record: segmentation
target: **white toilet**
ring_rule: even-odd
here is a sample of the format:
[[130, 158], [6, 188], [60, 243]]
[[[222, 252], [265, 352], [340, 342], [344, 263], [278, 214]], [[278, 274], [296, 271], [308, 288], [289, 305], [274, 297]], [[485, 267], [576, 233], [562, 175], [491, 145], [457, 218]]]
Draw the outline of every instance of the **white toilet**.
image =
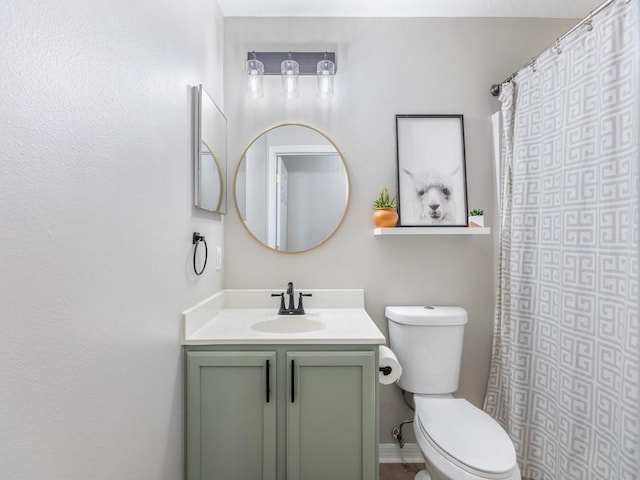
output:
[[388, 320], [390, 345], [402, 367], [402, 375], [397, 383], [403, 390], [413, 393], [415, 407], [414, 430], [418, 445], [426, 462], [427, 470], [417, 474], [414, 480], [520, 480], [521, 476], [516, 460], [515, 449], [508, 435], [493, 418], [464, 399], [457, 399], [450, 394], [458, 389], [464, 327], [467, 322], [467, 312], [460, 307], [440, 306], [387, 306], [384, 313]]

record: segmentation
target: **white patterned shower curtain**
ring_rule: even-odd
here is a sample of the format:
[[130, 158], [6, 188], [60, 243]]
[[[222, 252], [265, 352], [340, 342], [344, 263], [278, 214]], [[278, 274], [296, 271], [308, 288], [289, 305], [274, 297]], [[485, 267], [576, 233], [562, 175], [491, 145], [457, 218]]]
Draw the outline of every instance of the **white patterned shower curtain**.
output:
[[501, 227], [499, 271], [492, 366], [484, 408], [504, 426], [515, 443], [523, 478], [539, 480], [640, 480], [640, 332], [639, 245], [640, 27], [639, 0], [617, 0], [594, 17], [590, 26], [580, 27], [519, 73], [514, 81], [502, 85]]

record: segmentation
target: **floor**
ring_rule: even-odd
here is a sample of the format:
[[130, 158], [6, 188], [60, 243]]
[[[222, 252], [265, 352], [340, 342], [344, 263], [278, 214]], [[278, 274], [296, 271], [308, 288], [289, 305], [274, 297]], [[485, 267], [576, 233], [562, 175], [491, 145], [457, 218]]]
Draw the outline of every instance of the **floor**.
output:
[[415, 474], [424, 468], [424, 464], [412, 464], [390, 463], [380, 463], [380, 475], [379, 480], [414, 480]]

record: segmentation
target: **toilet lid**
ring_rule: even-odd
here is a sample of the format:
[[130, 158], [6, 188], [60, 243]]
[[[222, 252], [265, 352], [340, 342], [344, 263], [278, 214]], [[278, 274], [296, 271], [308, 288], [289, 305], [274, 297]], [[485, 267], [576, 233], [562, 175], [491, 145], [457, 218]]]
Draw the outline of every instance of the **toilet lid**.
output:
[[418, 409], [417, 417], [422, 431], [428, 436], [432, 443], [436, 445], [449, 456], [468, 468], [479, 472], [496, 474], [506, 472], [514, 468], [516, 461], [515, 449], [509, 437], [496, 421], [487, 414], [463, 399], [447, 398], [435, 398], [433, 399], [421, 399]]

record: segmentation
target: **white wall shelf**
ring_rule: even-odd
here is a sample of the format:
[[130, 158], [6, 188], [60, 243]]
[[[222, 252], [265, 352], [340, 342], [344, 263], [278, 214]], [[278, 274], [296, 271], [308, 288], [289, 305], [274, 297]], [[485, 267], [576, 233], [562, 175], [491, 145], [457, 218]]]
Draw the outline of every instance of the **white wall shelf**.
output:
[[374, 228], [373, 232], [374, 236], [391, 236], [414, 235], [489, 235], [492, 230], [488, 227], [476, 227], [472, 228], [466, 227], [396, 227], [392, 228]]

